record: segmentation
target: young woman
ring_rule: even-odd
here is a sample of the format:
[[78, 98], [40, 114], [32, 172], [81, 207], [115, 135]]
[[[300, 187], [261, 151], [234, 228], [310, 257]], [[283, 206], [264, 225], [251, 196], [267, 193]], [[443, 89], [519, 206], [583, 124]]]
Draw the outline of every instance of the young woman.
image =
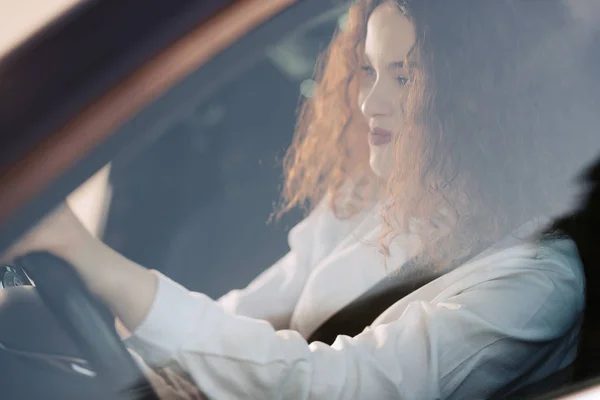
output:
[[[567, 238], [529, 239], [567, 204], [565, 181], [577, 168], [573, 154], [588, 147], [582, 138], [595, 136], [597, 117], [591, 99], [597, 82], [586, 80], [585, 45], [571, 46], [578, 28], [562, 1], [394, 1], [358, 0], [351, 8], [347, 26], [336, 35], [317, 71], [318, 91], [302, 108], [295, 140], [287, 156], [283, 211], [308, 204], [312, 213], [289, 233], [290, 252], [242, 290], [232, 291], [216, 302], [200, 293], [192, 293], [159, 273], [146, 270], [90, 237], [65, 205], [15, 247], [14, 254], [45, 248], [71, 262], [92, 291], [107, 303], [132, 335], [126, 342], [152, 365], [178, 364], [210, 398], [294, 398], [387, 399], [482, 398], [511, 392], [569, 366], [575, 358], [584, 302], [584, 276], [575, 245]], [[401, 278], [416, 268], [445, 274], [392, 305], [357, 337], [339, 336], [331, 346], [306, 340], [325, 320], [391, 273]], [[581, 138], [566, 141], [575, 121]]]

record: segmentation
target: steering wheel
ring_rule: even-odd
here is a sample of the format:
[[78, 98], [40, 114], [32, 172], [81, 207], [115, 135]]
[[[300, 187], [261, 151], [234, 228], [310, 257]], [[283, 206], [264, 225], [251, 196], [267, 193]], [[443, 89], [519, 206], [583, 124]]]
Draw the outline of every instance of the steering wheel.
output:
[[92, 295], [72, 266], [62, 259], [47, 252], [31, 252], [15, 260], [33, 280], [39, 296], [80, 349], [83, 355], [93, 368], [97, 377], [118, 399], [137, 400], [159, 400], [158, 396], [124, 345], [114, 329], [106, 320], [107, 308]]

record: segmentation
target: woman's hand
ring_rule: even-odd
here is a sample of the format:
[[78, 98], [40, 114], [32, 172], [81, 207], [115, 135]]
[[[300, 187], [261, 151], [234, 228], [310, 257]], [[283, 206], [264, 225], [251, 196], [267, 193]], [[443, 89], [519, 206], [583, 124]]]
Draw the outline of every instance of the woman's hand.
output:
[[63, 259], [71, 264], [89, 289], [95, 292], [95, 283], [103, 281], [102, 276], [107, 274], [103, 271], [96, 270], [90, 261], [100, 252], [104, 244], [91, 234], [74, 213], [68, 203], [64, 201], [28, 231], [3, 254], [1, 260], [9, 264], [19, 257], [33, 251], [47, 251]]
[[29, 252], [46, 250], [58, 256], [69, 260], [74, 248], [82, 246], [89, 241], [96, 240], [93, 236], [84, 226], [73, 212], [67, 203], [63, 202], [48, 215], [41, 220], [38, 224], [31, 229], [9, 248], [2, 257], [4, 261], [9, 262], [20, 256]]
[[180, 373], [176, 372], [172, 369], [167, 367], [156, 370], [150, 368], [138, 354], [131, 350], [129, 351], [133, 358], [149, 381], [160, 400], [204, 400], [206, 399], [197, 387], [192, 384], [189, 380], [183, 377]]
[[[155, 292], [155, 279], [149, 272], [113, 251], [92, 235], [73, 212], [67, 202], [63, 202], [24, 235], [2, 255], [2, 260], [9, 263], [18, 257], [33, 251], [48, 251], [68, 261], [77, 271], [90, 290], [106, 301], [129, 330], [135, 329], [147, 312]], [[160, 374], [146, 367], [141, 368], [162, 400], [192, 400], [204, 398], [198, 389], [180, 376], [166, 369]], [[125, 290], [107, 278], [111, 276], [117, 276], [131, 282]], [[139, 366], [145, 365], [139, 356], [133, 355]], [[129, 292], [136, 293], [133, 297], [127, 294]]]
[[154, 274], [118, 253], [93, 236], [84, 226], [65, 201], [20, 239], [2, 256], [6, 262], [32, 251], [46, 250], [70, 263], [90, 290], [107, 304], [128, 330], [134, 331], [148, 312], [156, 292], [157, 280]]

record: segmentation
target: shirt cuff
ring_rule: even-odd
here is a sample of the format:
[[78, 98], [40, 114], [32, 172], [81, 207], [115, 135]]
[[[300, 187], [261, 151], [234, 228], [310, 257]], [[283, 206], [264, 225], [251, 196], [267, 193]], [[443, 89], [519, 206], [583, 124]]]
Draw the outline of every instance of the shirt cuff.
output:
[[157, 277], [157, 290], [150, 308], [145, 318], [130, 336], [124, 339], [124, 343], [143, 357], [146, 362], [154, 366], [162, 366], [173, 360], [184, 342], [193, 333], [201, 332], [196, 327], [201, 321], [206, 309], [213, 301], [203, 294], [191, 292], [185, 288], [157, 271], [150, 271]]

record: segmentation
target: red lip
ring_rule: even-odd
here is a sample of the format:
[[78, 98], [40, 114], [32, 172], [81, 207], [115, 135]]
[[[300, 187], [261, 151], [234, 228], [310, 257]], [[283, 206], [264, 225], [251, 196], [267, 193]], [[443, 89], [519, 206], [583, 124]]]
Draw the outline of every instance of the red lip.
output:
[[374, 146], [382, 146], [389, 143], [392, 138], [392, 132], [388, 130], [381, 128], [371, 128], [369, 134], [369, 143]]

